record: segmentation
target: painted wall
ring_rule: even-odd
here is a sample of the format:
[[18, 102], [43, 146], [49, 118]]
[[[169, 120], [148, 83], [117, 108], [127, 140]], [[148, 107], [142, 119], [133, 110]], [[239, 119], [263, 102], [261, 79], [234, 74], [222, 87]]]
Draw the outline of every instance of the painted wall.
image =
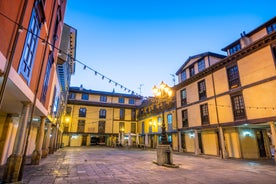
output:
[[229, 128], [225, 130], [224, 131], [225, 143], [227, 152], [228, 152], [229, 157], [237, 158], [241, 158], [241, 148], [240, 144], [239, 133], [237, 129], [233, 128]]

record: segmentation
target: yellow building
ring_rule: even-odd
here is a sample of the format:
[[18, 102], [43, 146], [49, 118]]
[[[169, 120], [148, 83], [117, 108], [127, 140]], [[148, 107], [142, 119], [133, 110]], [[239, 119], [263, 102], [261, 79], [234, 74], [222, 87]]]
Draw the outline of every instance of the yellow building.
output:
[[142, 104], [139, 108], [138, 119], [138, 131], [140, 135], [140, 144], [146, 147], [155, 148], [159, 145], [161, 141], [162, 123], [163, 119], [164, 119], [166, 135], [167, 135], [167, 141], [170, 143], [173, 150], [178, 150], [178, 143], [177, 122], [176, 117], [175, 98], [174, 94], [172, 97], [160, 102], [160, 99], [154, 97], [150, 97], [144, 100]]
[[132, 146], [136, 144], [137, 136], [137, 108], [141, 105], [142, 97], [134, 94], [126, 94], [111, 92], [88, 90], [84, 89], [81, 85], [81, 87], [71, 87], [70, 90], [68, 102], [64, 116], [63, 114], [62, 122], [64, 129], [62, 140], [63, 146], [84, 146], [94, 144], [100, 144], [109, 146], [124, 145]]
[[177, 72], [179, 84], [175, 85], [178, 126], [181, 133], [180, 143], [180, 148], [187, 152], [193, 152], [197, 154], [216, 155], [225, 158], [229, 157], [254, 159], [265, 158], [271, 158], [276, 144], [275, 126], [276, 116], [276, 96], [274, 95], [276, 87], [276, 73], [275, 69], [276, 63], [276, 17], [248, 33], [243, 32], [240, 38], [221, 50], [228, 52], [226, 57], [213, 53], [208, 52], [191, 57], [183, 64]]

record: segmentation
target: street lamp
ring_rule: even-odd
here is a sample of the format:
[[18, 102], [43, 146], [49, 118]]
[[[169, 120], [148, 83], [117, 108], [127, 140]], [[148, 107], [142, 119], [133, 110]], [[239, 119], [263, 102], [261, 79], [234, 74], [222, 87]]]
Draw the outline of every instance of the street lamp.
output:
[[158, 99], [160, 99], [162, 103], [162, 125], [161, 140], [161, 144], [168, 144], [166, 133], [166, 128], [164, 114], [166, 99], [170, 98], [172, 95], [172, 91], [169, 86], [162, 81], [159, 88], [155, 85], [153, 88], [153, 92], [155, 97]]
[[156, 86], [156, 84], [153, 88], [153, 92], [155, 97], [160, 100], [158, 103], [162, 102], [162, 123], [161, 142], [162, 143], [157, 146], [157, 160], [155, 163], [162, 166], [177, 167], [179, 167], [173, 164], [172, 149], [168, 141], [167, 142], [166, 129], [165, 120], [164, 116], [166, 100], [167, 101], [168, 99], [169, 101], [172, 96], [172, 91], [169, 86], [162, 81], [159, 87]]

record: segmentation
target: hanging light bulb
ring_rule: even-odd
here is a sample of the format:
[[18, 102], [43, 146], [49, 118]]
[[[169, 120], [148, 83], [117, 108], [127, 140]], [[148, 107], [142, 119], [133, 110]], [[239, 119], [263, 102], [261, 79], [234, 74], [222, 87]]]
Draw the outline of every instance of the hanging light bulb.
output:
[[102, 80], [104, 80], [104, 76], [102, 76]]
[[86, 65], [84, 65], [83, 70], [87, 69], [86, 68]]
[[95, 71], [95, 75], [97, 75], [97, 71]]

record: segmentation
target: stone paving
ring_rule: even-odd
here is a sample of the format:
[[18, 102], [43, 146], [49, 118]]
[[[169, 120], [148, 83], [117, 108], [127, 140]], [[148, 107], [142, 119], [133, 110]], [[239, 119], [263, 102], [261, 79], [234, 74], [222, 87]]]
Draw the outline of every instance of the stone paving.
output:
[[[124, 149], [101, 147], [94, 146], [92, 147], [74, 147], [61, 149], [41, 161], [40, 165], [25, 165], [23, 180], [21, 183], [36, 184], [75, 184], [73, 183], [84, 184], [104, 183], [111, 184], [145, 184], [164, 183], [168, 184], [172, 183], [177, 184], [202, 184], [206, 183], [211, 184], [241, 184], [245, 183], [249, 184], [257, 184], [261, 183], [270, 184], [276, 183], [276, 166], [273, 160], [254, 161], [250, 160], [222, 159], [217, 157], [197, 156], [181, 153], [173, 153], [173, 159], [175, 164], [179, 164], [179, 168], [170, 168], [156, 165], [151, 161], [156, 160], [156, 150]], [[0, 167], [0, 176], [2, 179], [3, 167]]]

